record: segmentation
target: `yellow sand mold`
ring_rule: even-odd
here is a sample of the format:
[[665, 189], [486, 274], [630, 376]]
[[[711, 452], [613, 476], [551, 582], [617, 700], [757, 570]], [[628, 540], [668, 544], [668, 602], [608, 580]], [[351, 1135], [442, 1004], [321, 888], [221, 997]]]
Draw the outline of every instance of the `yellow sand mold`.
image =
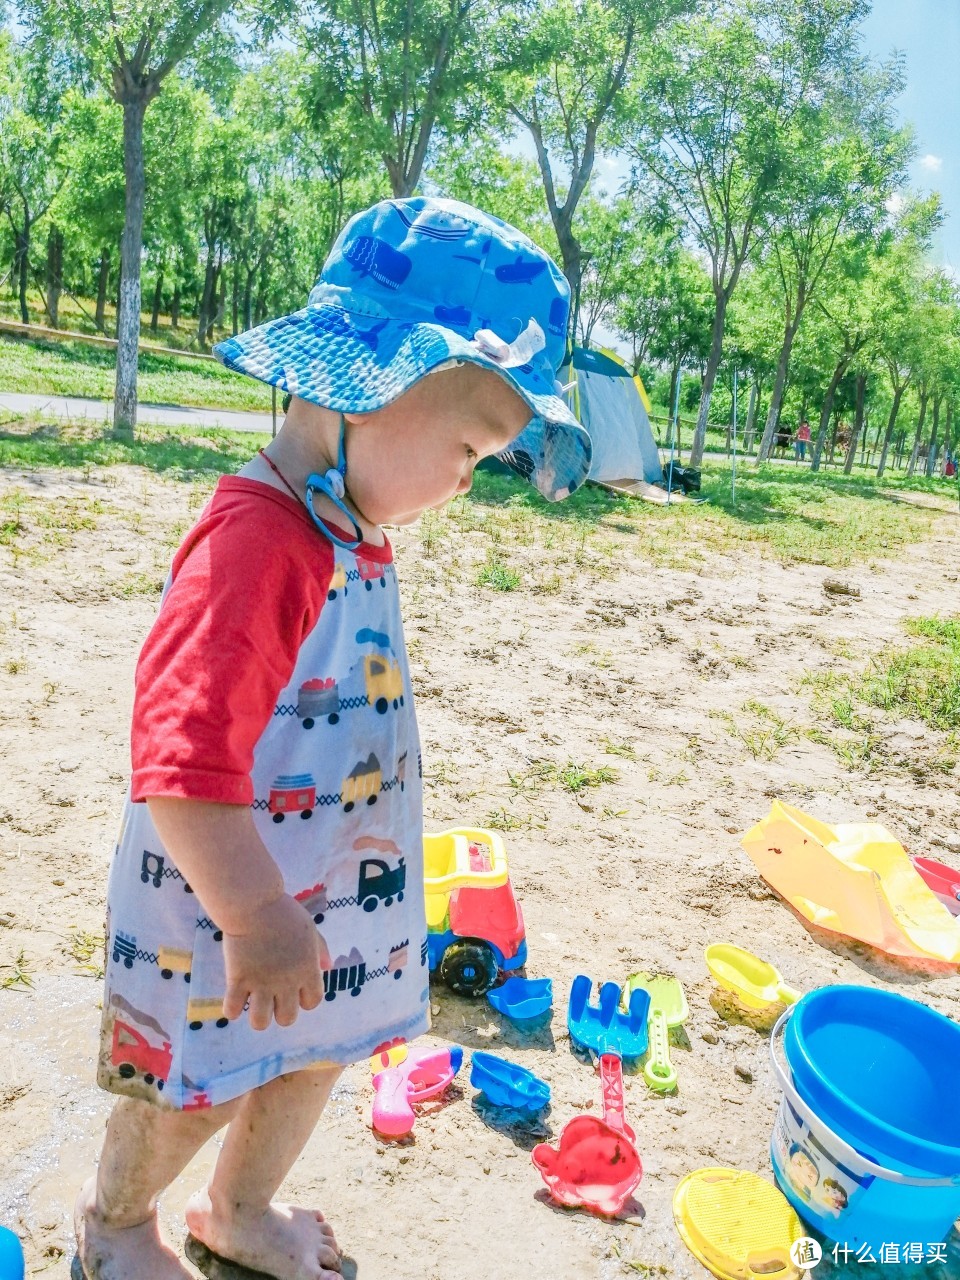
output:
[[924, 882], [900, 844], [878, 823], [855, 823], [830, 826], [786, 804], [774, 800], [769, 815], [744, 835], [742, 844], [766, 881], [810, 922], [822, 928], [865, 942], [893, 955], [960, 963], [960, 919], [953, 917]]

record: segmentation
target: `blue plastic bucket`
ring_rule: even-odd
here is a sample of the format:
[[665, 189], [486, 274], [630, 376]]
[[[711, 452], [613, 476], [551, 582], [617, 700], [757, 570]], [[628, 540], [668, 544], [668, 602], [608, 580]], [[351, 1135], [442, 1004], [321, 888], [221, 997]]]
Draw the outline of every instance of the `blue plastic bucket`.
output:
[[[774, 1130], [770, 1151], [778, 1182], [800, 1216], [828, 1238], [857, 1250], [866, 1245], [878, 1258], [882, 1245], [926, 1245], [943, 1241], [960, 1213], [960, 1026], [918, 1002], [877, 989], [847, 985], [825, 987], [808, 994], [779, 1018], [771, 1043], [773, 1067], [784, 1093]], [[782, 1033], [785, 1065], [778, 1059], [777, 1046]]]

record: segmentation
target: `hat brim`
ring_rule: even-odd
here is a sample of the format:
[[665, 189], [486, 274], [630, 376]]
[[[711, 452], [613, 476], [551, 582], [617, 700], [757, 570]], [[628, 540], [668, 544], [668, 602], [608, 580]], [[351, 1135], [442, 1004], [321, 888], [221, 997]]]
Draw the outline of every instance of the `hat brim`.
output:
[[219, 343], [213, 351], [228, 367], [321, 406], [341, 412], [364, 413], [382, 409], [439, 366], [455, 358], [489, 368], [501, 375], [531, 409], [532, 420], [499, 457], [551, 502], [567, 497], [581, 486], [588, 474], [593, 450], [589, 435], [541, 372], [529, 365], [508, 369], [484, 353], [466, 336], [441, 324], [403, 322], [352, 313], [332, 304], [312, 305]]

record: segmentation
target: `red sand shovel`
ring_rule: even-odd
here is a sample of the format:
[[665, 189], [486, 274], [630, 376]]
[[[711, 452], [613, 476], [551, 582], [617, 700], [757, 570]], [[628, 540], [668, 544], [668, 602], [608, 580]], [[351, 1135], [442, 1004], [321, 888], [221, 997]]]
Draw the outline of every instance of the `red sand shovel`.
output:
[[571, 990], [568, 1020], [572, 1040], [599, 1053], [604, 1119], [581, 1115], [567, 1122], [561, 1131], [557, 1150], [543, 1142], [532, 1149], [532, 1159], [556, 1203], [572, 1207], [583, 1207], [607, 1217], [619, 1213], [642, 1178], [642, 1164], [635, 1146], [635, 1135], [625, 1118], [621, 1056], [641, 1057], [647, 1046], [648, 993], [638, 988], [632, 994], [628, 1013], [620, 1013], [617, 1007], [620, 994], [615, 982], [603, 986], [598, 1007], [588, 1004], [593, 981], [579, 974]]

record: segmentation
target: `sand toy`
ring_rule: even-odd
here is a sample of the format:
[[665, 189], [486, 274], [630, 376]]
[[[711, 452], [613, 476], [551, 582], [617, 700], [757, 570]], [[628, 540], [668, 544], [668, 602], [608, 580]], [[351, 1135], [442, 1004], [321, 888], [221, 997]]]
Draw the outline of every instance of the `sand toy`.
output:
[[446, 894], [463, 887], [487, 888], [505, 884], [508, 878], [508, 867], [505, 847], [502, 839], [496, 832], [470, 828], [456, 828], [434, 834], [424, 833], [424, 872], [428, 896]]
[[598, 1055], [611, 1054], [619, 1058], [641, 1058], [646, 1051], [648, 1044], [647, 1017], [651, 1001], [648, 993], [639, 988], [632, 992], [626, 1011], [620, 1011], [620, 989], [616, 983], [606, 983], [601, 987], [598, 1005], [590, 1005], [593, 982], [588, 976], [580, 974], [575, 978], [571, 988], [568, 1009], [568, 1027], [571, 1038], [577, 1045], [589, 1049]]
[[674, 1217], [679, 1234], [693, 1255], [715, 1275], [725, 1280], [799, 1280], [803, 1273], [791, 1260], [791, 1246], [807, 1233], [798, 1216], [780, 1191], [755, 1173], [722, 1168], [705, 1168], [689, 1174], [678, 1184], [673, 1201]]
[[535, 1146], [530, 1156], [548, 1187], [551, 1198], [561, 1205], [586, 1208], [603, 1216], [614, 1216], [620, 1212], [642, 1178], [642, 1164], [634, 1143], [633, 1130], [626, 1124], [623, 1105], [622, 1078], [618, 1059], [605, 1053], [601, 1058], [601, 1071], [604, 1062], [612, 1060], [618, 1065], [614, 1075], [605, 1077], [603, 1094], [604, 1112], [602, 1120], [594, 1116], [580, 1115], [567, 1122], [561, 1131], [557, 1150], [545, 1142]]
[[487, 1000], [493, 1008], [514, 1022], [522, 1024], [539, 1018], [552, 1008], [552, 979], [527, 979], [519, 977], [512, 977], [498, 987], [494, 988], [487, 993]]
[[643, 1072], [647, 1084], [653, 1091], [667, 1093], [677, 1088], [677, 1076], [669, 1055], [669, 1029], [682, 1025], [689, 1015], [685, 994], [678, 979], [669, 976], [638, 973], [629, 977], [624, 985], [621, 997], [621, 1008], [627, 1008], [634, 989], [645, 990], [650, 998], [648, 1021], [649, 1049]]
[[765, 880], [807, 920], [820, 928], [865, 942], [893, 955], [960, 964], [960, 921], [951, 915], [926, 884], [900, 844], [880, 824], [864, 823], [829, 825], [775, 800], [768, 816], [743, 836], [742, 844]]
[[947, 865], [925, 857], [911, 856], [911, 860], [923, 880], [940, 901], [955, 916], [960, 915], [960, 873]]
[[635, 1146], [636, 1136], [625, 1117], [621, 1057], [639, 1058], [646, 1050], [648, 1041], [647, 1022], [650, 995], [638, 988], [631, 994], [627, 1012], [619, 1011], [620, 990], [616, 983], [603, 984], [597, 1006], [589, 1004], [593, 981], [585, 975], [578, 975], [572, 984], [568, 1012], [568, 1025], [572, 1041], [599, 1055], [604, 1119], [580, 1115], [563, 1125], [557, 1150], [544, 1142], [533, 1149], [532, 1158], [556, 1203], [585, 1208], [607, 1217], [619, 1213], [642, 1178], [642, 1164]]
[[505, 848], [498, 833], [470, 828], [459, 828], [424, 837], [425, 880], [424, 885], [428, 933], [426, 951], [422, 958], [456, 994], [479, 997], [491, 989], [499, 978], [523, 969], [527, 953], [523, 917], [509, 879]]
[[378, 1133], [391, 1137], [406, 1136], [412, 1129], [416, 1118], [413, 1107], [442, 1093], [453, 1079], [462, 1064], [463, 1052], [462, 1047], [454, 1045], [445, 1047], [430, 1047], [409, 1052], [403, 1064], [382, 1070], [373, 1076], [375, 1095], [373, 1107], [373, 1127]]
[[531, 1072], [494, 1054], [477, 1051], [472, 1054], [470, 1083], [478, 1090], [495, 1106], [510, 1108], [532, 1116], [549, 1106], [551, 1096], [549, 1085]]
[[718, 985], [736, 996], [749, 1009], [764, 1010], [775, 1004], [793, 1004], [800, 998], [800, 993], [785, 984], [780, 972], [772, 965], [744, 949], [731, 944], [718, 943], [707, 946], [704, 954], [707, 967]]

